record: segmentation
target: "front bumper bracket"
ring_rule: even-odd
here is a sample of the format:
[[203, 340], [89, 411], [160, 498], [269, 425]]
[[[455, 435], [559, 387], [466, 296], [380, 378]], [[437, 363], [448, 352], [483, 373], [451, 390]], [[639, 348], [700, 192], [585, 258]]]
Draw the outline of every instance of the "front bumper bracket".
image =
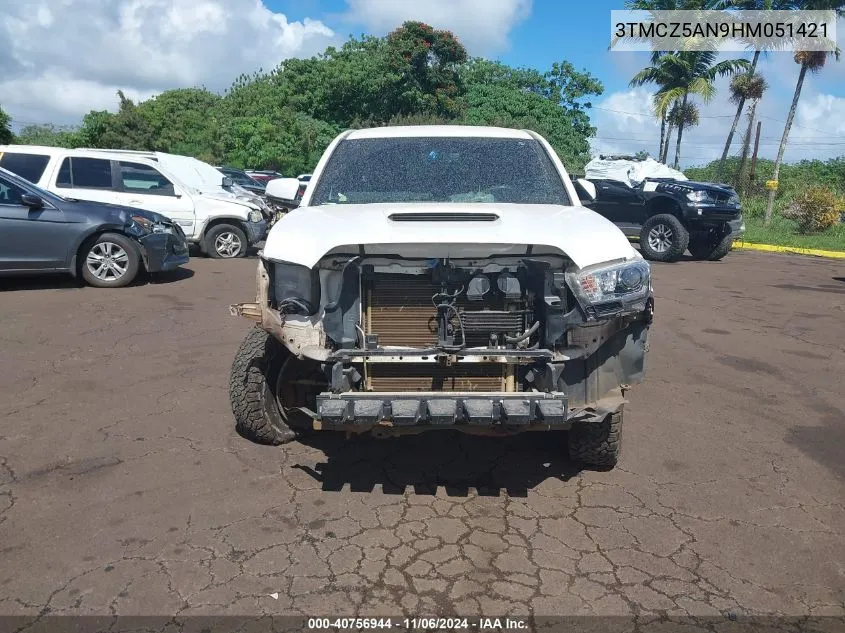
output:
[[461, 425], [484, 426], [504, 426], [508, 427], [538, 425], [560, 426], [567, 424], [569, 409], [566, 395], [559, 392], [546, 393], [532, 392], [496, 392], [490, 393], [468, 392], [372, 393], [360, 392], [337, 394], [327, 392], [317, 395], [317, 418], [327, 426], [352, 425], [370, 426], [381, 424], [392, 426], [434, 425], [439, 426]]

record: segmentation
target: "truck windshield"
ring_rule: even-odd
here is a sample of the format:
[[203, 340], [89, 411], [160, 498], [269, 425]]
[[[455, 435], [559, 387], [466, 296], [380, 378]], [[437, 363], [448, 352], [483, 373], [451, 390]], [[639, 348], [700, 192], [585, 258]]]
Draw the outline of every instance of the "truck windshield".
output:
[[533, 139], [458, 137], [403, 137], [344, 140], [340, 142], [330, 157], [318, 181], [310, 205], [421, 202], [460, 202], [570, 205], [570, 201], [561, 177], [541, 144]]

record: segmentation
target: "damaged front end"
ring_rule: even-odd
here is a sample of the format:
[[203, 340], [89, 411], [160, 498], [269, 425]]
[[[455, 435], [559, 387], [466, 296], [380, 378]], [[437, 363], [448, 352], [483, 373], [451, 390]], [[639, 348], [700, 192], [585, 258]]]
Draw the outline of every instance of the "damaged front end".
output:
[[636, 257], [578, 270], [563, 254], [532, 254], [532, 247], [509, 247], [495, 256], [478, 258], [406, 257], [373, 253], [360, 246], [356, 252], [327, 254], [312, 268], [260, 258], [257, 274], [258, 302], [231, 306], [231, 313], [251, 319], [284, 345], [294, 358], [313, 367], [298, 383], [296, 408], [312, 418], [314, 428], [394, 435], [447, 427], [487, 435], [570, 428], [574, 422], [599, 421], [622, 408], [627, 387], [642, 380], [649, 327], [654, 307], [648, 263]]

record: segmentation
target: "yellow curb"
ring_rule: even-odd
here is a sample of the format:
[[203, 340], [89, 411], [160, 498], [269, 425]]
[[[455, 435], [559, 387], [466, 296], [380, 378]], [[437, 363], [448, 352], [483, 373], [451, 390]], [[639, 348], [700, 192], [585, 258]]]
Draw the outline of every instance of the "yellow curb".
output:
[[[845, 251], [834, 251], [797, 247], [783, 246], [746, 242], [742, 240], [736, 240], [733, 244], [733, 248], [742, 248], [748, 250], [754, 250], [768, 252], [773, 252], [795, 254], [838, 259], [845, 259]], [[631, 236], [628, 241], [639, 242], [639, 237]]]
[[835, 251], [797, 247], [752, 243], [739, 240], [734, 242], [734, 248], [741, 248], [749, 250], [753, 250], [769, 252], [786, 253], [841, 259], [845, 259], [845, 251]]

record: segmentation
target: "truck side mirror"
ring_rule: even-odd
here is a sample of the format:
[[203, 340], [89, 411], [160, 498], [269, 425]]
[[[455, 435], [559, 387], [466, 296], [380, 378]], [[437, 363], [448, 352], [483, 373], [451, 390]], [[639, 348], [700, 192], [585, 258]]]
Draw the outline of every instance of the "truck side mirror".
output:
[[580, 186], [580, 188], [583, 192], [590, 199], [586, 202], [591, 202], [596, 200], [597, 196], [597, 191], [595, 185], [591, 182], [585, 179], [577, 179], [576, 183]]
[[278, 178], [269, 181], [266, 186], [265, 195], [269, 198], [285, 202], [293, 202], [297, 200], [297, 193], [301, 184], [297, 178]]

